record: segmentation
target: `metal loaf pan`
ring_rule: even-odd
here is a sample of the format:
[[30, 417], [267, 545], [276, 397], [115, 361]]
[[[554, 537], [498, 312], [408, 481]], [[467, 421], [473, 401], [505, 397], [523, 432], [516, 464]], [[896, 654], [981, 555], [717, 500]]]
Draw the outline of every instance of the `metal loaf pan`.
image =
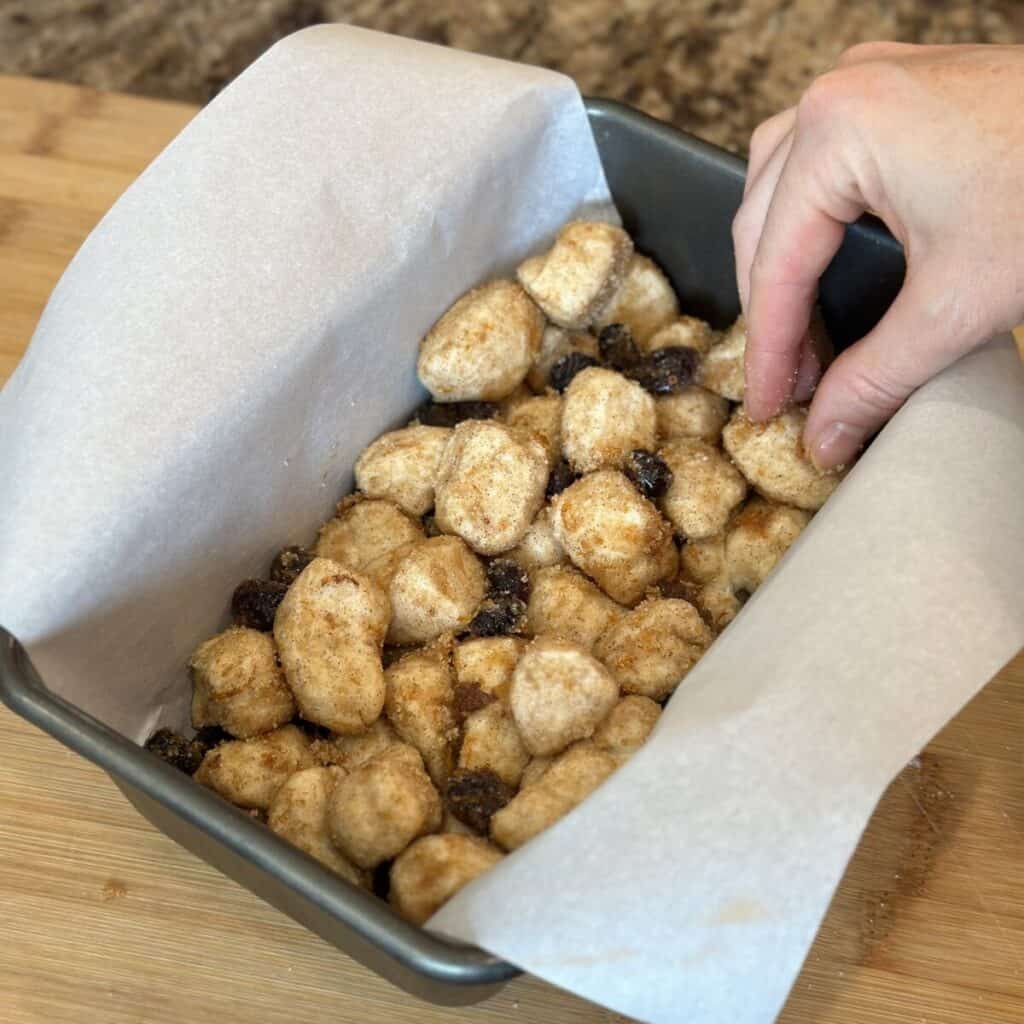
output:
[[[481, 950], [447, 941], [402, 921], [382, 902], [342, 880], [244, 814], [46, 688], [15, 638], [0, 627], [0, 698], [14, 711], [104, 769], [141, 814], [175, 841], [389, 981], [417, 996], [444, 1005], [460, 1005], [484, 1000], [519, 970]], [[730, 226], [742, 194], [745, 166], [742, 160], [618, 103], [591, 99], [586, 106], [613, 196], [638, 249], [654, 257], [673, 279], [683, 310], [723, 328], [738, 310]], [[845, 347], [867, 332], [887, 309], [903, 281], [904, 265], [901, 247], [875, 222], [864, 221], [848, 229], [844, 246], [822, 280], [821, 301], [824, 317], [838, 348]]]

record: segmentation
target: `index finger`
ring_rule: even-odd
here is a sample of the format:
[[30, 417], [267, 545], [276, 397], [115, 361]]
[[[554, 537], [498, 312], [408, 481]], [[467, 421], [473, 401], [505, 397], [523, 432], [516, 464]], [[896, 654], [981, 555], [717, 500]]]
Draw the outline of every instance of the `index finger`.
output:
[[751, 267], [747, 319], [747, 342], [745, 358], [746, 404], [752, 419], [765, 419], [777, 413], [792, 398], [801, 343], [806, 335], [820, 277], [841, 244], [846, 224], [856, 219], [865, 208], [822, 175], [822, 154], [797, 136], [773, 195]]

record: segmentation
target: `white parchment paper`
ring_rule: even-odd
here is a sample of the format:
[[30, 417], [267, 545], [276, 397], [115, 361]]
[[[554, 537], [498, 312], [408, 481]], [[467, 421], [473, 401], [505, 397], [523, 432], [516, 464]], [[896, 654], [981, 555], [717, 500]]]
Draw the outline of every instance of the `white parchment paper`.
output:
[[[509, 268], [579, 213], [614, 214], [575, 86], [555, 74], [334, 25], [308, 30], [278, 45], [201, 114], [126, 194], [83, 247], [52, 297], [27, 355], [0, 400], [0, 621], [22, 639], [51, 688], [138, 740], [162, 723], [184, 724], [189, 690], [181, 667], [195, 644], [221, 622], [237, 579], [260, 572], [282, 543], [306, 541], [351, 481], [350, 467], [366, 442], [407, 415], [420, 393], [414, 378], [415, 346], [439, 312], [470, 285]], [[1024, 372], [1005, 338], [968, 357], [920, 392], [890, 424], [776, 572], [677, 692], [649, 745], [582, 807], [460, 894], [431, 922], [562, 986], [642, 1020], [751, 1024], [774, 1018], [878, 796], [899, 768], [1023, 643]]]

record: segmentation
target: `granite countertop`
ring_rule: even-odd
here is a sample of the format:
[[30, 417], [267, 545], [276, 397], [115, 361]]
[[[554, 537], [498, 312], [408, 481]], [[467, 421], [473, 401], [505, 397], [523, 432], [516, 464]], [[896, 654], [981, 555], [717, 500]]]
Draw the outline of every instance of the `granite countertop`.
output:
[[469, 4], [454, 0], [95, 0], [6, 0], [0, 11], [0, 72], [34, 75], [167, 98], [204, 103], [276, 39], [296, 29], [323, 21], [343, 21], [558, 69], [574, 77], [585, 94], [620, 99], [728, 148], [742, 152], [756, 123], [794, 101], [808, 82], [854, 42], [882, 38], [931, 43], [1024, 41], [1024, 5], [1011, 0], [765, 0], [489, 0]]

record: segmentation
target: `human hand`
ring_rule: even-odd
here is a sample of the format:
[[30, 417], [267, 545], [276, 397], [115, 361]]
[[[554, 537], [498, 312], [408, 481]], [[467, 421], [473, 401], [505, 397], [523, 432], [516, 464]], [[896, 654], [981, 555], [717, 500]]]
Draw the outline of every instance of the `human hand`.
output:
[[[808, 452], [821, 469], [847, 462], [918, 386], [985, 340], [1024, 321], [1024, 129], [1017, 100], [1024, 95], [1024, 46], [921, 46], [871, 42], [847, 50], [835, 69], [815, 80], [796, 106], [764, 122], [753, 135], [745, 196], [733, 224], [739, 291], [747, 319], [746, 406], [752, 419], [769, 419], [790, 401], [812, 400], [804, 438]], [[904, 286], [888, 312], [869, 334], [839, 356], [816, 385], [821, 370], [807, 331], [819, 279], [842, 241], [844, 228], [867, 210], [879, 216], [904, 247], [908, 264]]]

